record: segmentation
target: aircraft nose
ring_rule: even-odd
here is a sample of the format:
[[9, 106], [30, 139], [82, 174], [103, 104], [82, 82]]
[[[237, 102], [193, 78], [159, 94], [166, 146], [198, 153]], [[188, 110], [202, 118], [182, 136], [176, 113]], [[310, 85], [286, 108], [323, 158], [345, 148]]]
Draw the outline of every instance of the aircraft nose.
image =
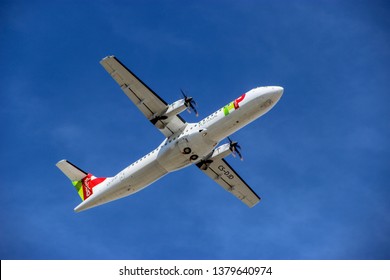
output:
[[279, 86], [274, 86], [272, 87], [273, 91], [274, 92], [272, 92], [274, 96], [275, 96], [277, 100], [279, 100], [283, 94], [284, 90], [284, 88]]

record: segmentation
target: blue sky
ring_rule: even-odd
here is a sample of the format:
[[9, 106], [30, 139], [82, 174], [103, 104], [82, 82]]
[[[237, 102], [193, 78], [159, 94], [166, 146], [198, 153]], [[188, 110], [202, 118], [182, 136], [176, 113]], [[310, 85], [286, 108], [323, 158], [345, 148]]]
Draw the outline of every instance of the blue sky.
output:
[[[390, 26], [388, 2], [384, 1], [3, 1], [0, 5], [0, 78], [2, 134], [1, 138], [0, 259], [390, 259], [390, 253], [389, 116]], [[181, 97], [181, 87], [197, 100], [201, 119], [252, 88], [265, 85], [279, 85], [286, 88], [282, 99], [269, 113], [233, 135], [243, 148], [244, 162], [229, 156], [228, 161], [264, 200], [250, 210], [193, 166], [169, 175], [137, 194], [82, 213], [74, 214], [73, 209], [80, 201], [70, 182], [54, 165], [64, 157], [97, 176], [111, 176], [154, 148], [163, 140], [162, 135], [143, 117], [99, 64], [100, 59], [111, 54], [115, 55], [166, 101], [173, 102]], [[184, 112], [181, 116], [191, 123], [197, 120], [194, 115]]]

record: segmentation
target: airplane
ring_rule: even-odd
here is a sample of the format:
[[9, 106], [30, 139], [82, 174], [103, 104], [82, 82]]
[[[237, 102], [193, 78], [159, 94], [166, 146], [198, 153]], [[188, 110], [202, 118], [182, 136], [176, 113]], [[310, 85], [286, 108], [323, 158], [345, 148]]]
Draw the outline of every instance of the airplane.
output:
[[[116, 82], [127, 96], [145, 116], [166, 138], [157, 148], [130, 165], [112, 177], [97, 177], [81, 169], [67, 160], [61, 160], [56, 165], [72, 182], [82, 201], [73, 211], [78, 212], [110, 202], [133, 194], [145, 188], [165, 175], [169, 173], [194, 164], [204, 173], [226, 190], [234, 195], [249, 207], [256, 205], [261, 199], [228, 163], [224, 158], [231, 154], [242, 158], [239, 144], [231, 140], [229, 136], [269, 111], [280, 100], [284, 90], [281, 86], [267, 86], [255, 88], [243, 94], [234, 100], [197, 123], [187, 123], [179, 114], [185, 110], [192, 111], [197, 114], [196, 103], [193, 98], [188, 96], [182, 90], [183, 98], [169, 105], [114, 56], [107, 56], [99, 62]], [[228, 138], [228, 143], [218, 145], [224, 138]]]

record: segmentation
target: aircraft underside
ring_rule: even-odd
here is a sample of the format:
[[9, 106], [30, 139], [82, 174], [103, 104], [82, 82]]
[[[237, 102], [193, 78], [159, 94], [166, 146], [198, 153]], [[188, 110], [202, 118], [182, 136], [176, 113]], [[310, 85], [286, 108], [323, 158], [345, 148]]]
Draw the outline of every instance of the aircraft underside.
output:
[[57, 165], [72, 182], [83, 202], [75, 208], [76, 213], [135, 193], [141, 190], [167, 174], [190, 165], [195, 164], [204, 173], [226, 190], [235, 196], [248, 206], [253, 208], [261, 199], [224, 159], [231, 154], [237, 154], [242, 158], [238, 144], [230, 139], [228, 143], [218, 146], [218, 143], [230, 135], [269, 111], [279, 101], [284, 89], [276, 86], [255, 88], [243, 94], [236, 99], [197, 123], [187, 123], [178, 115], [185, 110], [193, 110], [197, 115], [196, 104], [192, 97], [188, 97], [182, 90], [184, 98], [169, 105], [147, 86], [118, 60], [113, 55], [103, 59], [101, 63], [127, 96], [145, 116], [166, 138], [157, 148], [124, 169], [113, 177], [103, 178], [97, 178], [66, 160], [59, 161]]

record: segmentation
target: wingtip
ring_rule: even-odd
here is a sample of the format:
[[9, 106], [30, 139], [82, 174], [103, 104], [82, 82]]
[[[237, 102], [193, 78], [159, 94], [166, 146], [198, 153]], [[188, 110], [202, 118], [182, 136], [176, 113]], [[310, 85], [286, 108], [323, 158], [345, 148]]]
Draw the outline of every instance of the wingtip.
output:
[[115, 55], [107, 55], [107, 56], [102, 59], [111, 58], [115, 57]]
[[61, 165], [61, 163], [68, 161], [65, 159], [63, 159], [59, 161], [55, 164], [58, 168], [59, 165]]
[[113, 55], [109, 55], [100, 60], [100, 64], [101, 63], [108, 59], [115, 58], [115, 56]]

